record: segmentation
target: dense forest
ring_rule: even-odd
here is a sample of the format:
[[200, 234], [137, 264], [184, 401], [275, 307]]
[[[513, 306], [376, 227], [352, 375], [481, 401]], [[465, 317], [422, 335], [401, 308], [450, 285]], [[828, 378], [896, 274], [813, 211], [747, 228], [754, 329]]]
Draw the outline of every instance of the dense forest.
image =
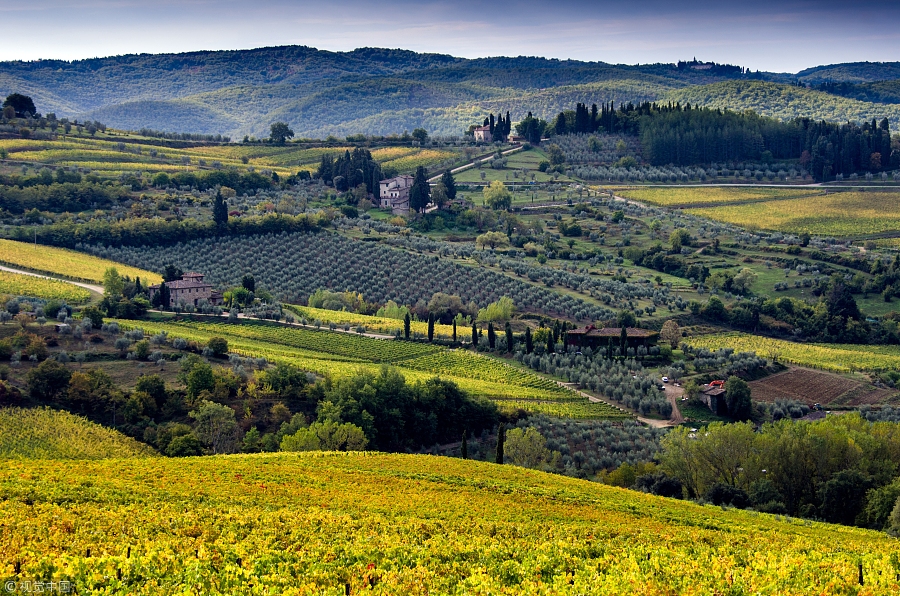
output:
[[602, 106], [578, 104], [574, 111], [561, 112], [545, 129], [554, 135], [600, 133], [640, 136], [644, 160], [656, 166], [671, 164], [682, 166], [746, 160], [768, 163], [778, 160], [796, 160], [818, 180], [832, 180], [839, 175], [846, 176], [862, 172], [879, 172], [900, 167], [900, 152], [892, 147], [890, 123], [886, 118], [869, 122], [840, 124], [801, 118], [786, 122], [762, 116], [755, 113], [693, 107], [689, 105], [646, 103], [636, 105], [631, 103], [615, 108], [611, 103]]

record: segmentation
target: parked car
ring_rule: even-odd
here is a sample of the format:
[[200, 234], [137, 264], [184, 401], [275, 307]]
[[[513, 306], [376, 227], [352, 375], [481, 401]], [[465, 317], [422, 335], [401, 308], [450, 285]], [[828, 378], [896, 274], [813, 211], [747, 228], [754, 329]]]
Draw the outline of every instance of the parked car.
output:
[[669, 382], [669, 378], [667, 376], [663, 376], [662, 379], [663, 383], [667, 383]]

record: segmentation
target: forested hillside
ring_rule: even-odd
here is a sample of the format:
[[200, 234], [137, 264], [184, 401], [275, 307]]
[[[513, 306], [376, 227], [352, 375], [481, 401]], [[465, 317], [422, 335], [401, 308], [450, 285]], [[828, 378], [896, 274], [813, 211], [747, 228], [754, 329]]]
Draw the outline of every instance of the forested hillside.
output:
[[738, 67], [695, 68], [695, 62], [635, 66], [530, 57], [503, 57], [469, 60], [443, 55], [368, 48], [342, 53], [293, 46], [248, 50], [152, 55], [132, 55], [76, 61], [0, 62], [0, 97], [16, 91], [34, 97], [39, 111], [62, 117], [99, 120], [112, 127], [228, 135], [233, 138], [265, 135], [272, 121], [285, 120], [300, 137], [346, 136], [352, 134], [392, 134], [424, 126], [432, 135], [458, 135], [489, 113], [510, 111], [516, 121], [529, 111], [545, 120], [577, 103], [596, 104], [671, 100], [736, 110], [755, 109], [758, 113], [784, 119], [806, 117], [842, 122], [888, 117], [895, 129], [900, 121], [900, 108], [876, 109], [872, 101], [892, 103], [897, 94], [890, 86], [827, 92], [790, 85], [796, 79], [815, 86], [824, 81], [856, 83], [900, 78], [900, 67], [895, 63], [864, 63], [819, 67], [794, 75], [745, 71]]

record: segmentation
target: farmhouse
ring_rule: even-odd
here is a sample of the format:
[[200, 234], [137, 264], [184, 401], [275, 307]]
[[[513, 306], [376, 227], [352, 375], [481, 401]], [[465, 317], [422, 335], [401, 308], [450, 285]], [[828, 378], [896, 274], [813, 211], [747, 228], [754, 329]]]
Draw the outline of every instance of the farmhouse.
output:
[[[622, 328], [614, 327], [597, 328], [592, 325], [567, 331], [567, 344], [579, 347], [604, 348], [611, 343], [619, 348], [622, 335]], [[636, 348], [640, 346], [649, 347], [656, 344], [659, 334], [655, 331], [630, 327], [625, 329], [627, 347]]]
[[491, 134], [490, 126], [483, 126], [479, 127], [476, 127], [473, 132], [475, 141], [478, 142], [490, 143], [493, 142], [492, 132]]
[[727, 405], [725, 399], [726, 391], [724, 385], [724, 381], [720, 380], [710, 382], [701, 392], [699, 396], [700, 400], [715, 414], [720, 415], [727, 415]]
[[[212, 305], [222, 305], [223, 297], [221, 293], [213, 289], [212, 285], [204, 282], [204, 274], [192, 273], [185, 273], [180, 280], [164, 282], [169, 292], [169, 302], [166, 306], [171, 307], [180, 303], [189, 304], [196, 306], [203, 300]], [[150, 297], [152, 301], [156, 293], [160, 291], [161, 284], [150, 285]]]
[[407, 175], [404, 175], [393, 178], [380, 181], [380, 208], [390, 209], [396, 215], [406, 215], [409, 211], [409, 203], [410, 193], [414, 180], [413, 176]]

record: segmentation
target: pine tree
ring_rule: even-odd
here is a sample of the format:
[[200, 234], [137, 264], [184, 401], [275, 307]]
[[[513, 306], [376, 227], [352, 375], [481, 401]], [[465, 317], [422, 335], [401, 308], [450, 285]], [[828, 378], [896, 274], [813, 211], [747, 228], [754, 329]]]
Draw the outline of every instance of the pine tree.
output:
[[490, 349], [492, 350], [495, 348], [496, 340], [496, 336], [493, 324], [493, 322], [489, 322], [488, 329], [488, 341]]
[[504, 453], [505, 433], [506, 431], [505, 424], [501, 423], [498, 428], [498, 432], [497, 447], [496, 452], [495, 463], [500, 464], [504, 464]]
[[407, 312], [404, 317], [404, 335], [405, 339], [410, 340], [410, 335], [411, 321], [410, 314]]
[[461, 459], [468, 459], [467, 435], [467, 431], [464, 430], [462, 437], [461, 448]]
[[472, 342], [473, 348], [477, 348], [478, 344], [478, 333], [477, 324], [473, 321], [472, 328]]
[[431, 342], [433, 341], [434, 331], [434, 315], [429, 312], [427, 331], [428, 341]]
[[533, 344], [532, 335], [529, 327], [527, 327], [525, 334], [525, 345], [526, 353], [528, 354], [532, 353], [533, 349]]
[[505, 333], [507, 341], [507, 351], [512, 354], [514, 347], [514, 338], [511, 326], [509, 322], [507, 322], [505, 328]]
[[214, 200], [213, 213], [213, 218], [217, 226], [224, 226], [228, 221], [228, 210], [221, 193], [221, 191], [218, 191]]

